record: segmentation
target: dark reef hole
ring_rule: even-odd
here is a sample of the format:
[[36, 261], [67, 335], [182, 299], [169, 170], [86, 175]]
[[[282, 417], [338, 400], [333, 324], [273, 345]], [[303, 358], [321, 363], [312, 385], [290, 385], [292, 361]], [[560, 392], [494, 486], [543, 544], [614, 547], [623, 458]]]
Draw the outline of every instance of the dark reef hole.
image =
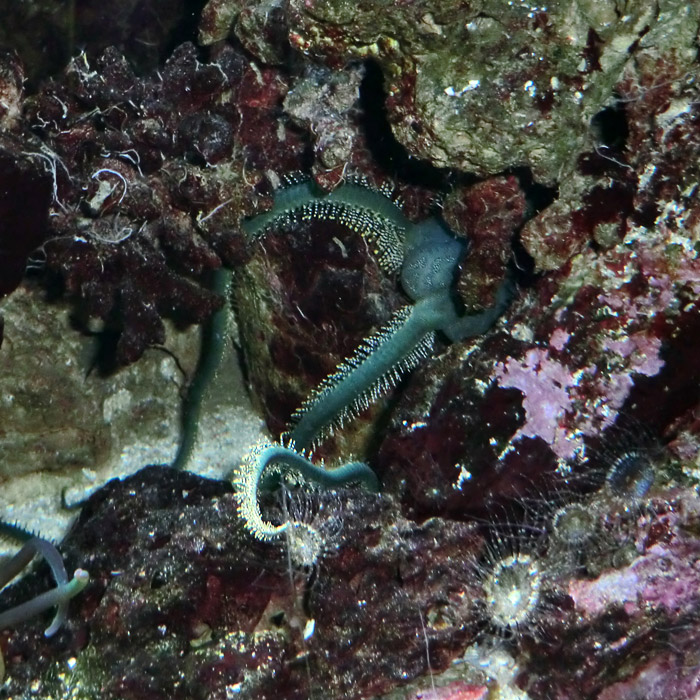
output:
[[592, 117], [591, 122], [591, 128], [596, 143], [599, 147], [603, 147], [618, 152], [622, 152], [626, 145], [627, 139], [629, 135], [629, 128], [623, 102], [617, 101], [613, 105], [604, 108]]
[[700, 343], [700, 305], [697, 301], [683, 309], [675, 323], [672, 333], [670, 324], [664, 330], [669, 334], [664, 339], [660, 355], [664, 363], [660, 372], [652, 376], [636, 376], [629, 396], [623, 409], [649, 428], [655, 434], [672, 438], [669, 430], [676, 421], [700, 403], [700, 365], [697, 361], [697, 348]]
[[163, 48], [164, 59], [171, 55], [176, 47], [186, 42], [191, 42], [198, 47], [198, 41], [199, 21], [204, 7], [207, 3], [207, 0], [186, 0], [183, 7], [181, 16], [179, 20], [172, 29]]
[[407, 182], [437, 190], [447, 190], [453, 179], [450, 170], [435, 167], [426, 161], [412, 157], [407, 150], [394, 136], [389, 122], [385, 104], [387, 96], [384, 87], [382, 70], [373, 60], [365, 63], [365, 74], [360, 86], [360, 102], [363, 118], [362, 125], [369, 149], [375, 161], [390, 174]]
[[[129, 26], [135, 29], [120, 41], [111, 40], [127, 58], [137, 74], [143, 75], [162, 66], [179, 46], [188, 42], [197, 47], [199, 58], [202, 62], [206, 62], [208, 53], [206, 49], [198, 45], [198, 33], [199, 19], [207, 0], [185, 0], [177, 13], [177, 17], [172, 16], [167, 24], [160, 15], [166, 9], [157, 3], [145, 2], [137, 4], [129, 18]], [[101, 53], [109, 44], [107, 36], [94, 46], [95, 54]], [[81, 40], [90, 47], [90, 39], [82, 35]], [[163, 33], [160, 37], [155, 33], [159, 27]]]
[[519, 286], [527, 288], [532, 286], [543, 275], [535, 273], [535, 261], [523, 244], [521, 239], [520, 232], [516, 232], [512, 241], [513, 261], [511, 268], [512, 273], [515, 280]]
[[[362, 127], [370, 150], [375, 161], [386, 171], [394, 177], [409, 183], [437, 191], [446, 192], [457, 186], [470, 186], [483, 180], [472, 173], [452, 169], [435, 167], [427, 161], [413, 157], [394, 135], [387, 115], [386, 102], [387, 97], [384, 87], [383, 76], [380, 66], [371, 60], [365, 63], [365, 74], [360, 87], [360, 103], [362, 115]], [[524, 223], [535, 216], [553, 202], [558, 197], [558, 189], [535, 182], [529, 168], [516, 168], [501, 174], [516, 176], [526, 196], [528, 210]], [[534, 262], [520, 241], [520, 229], [513, 234], [513, 250], [515, 274], [518, 283], [526, 286], [534, 282]], [[415, 129], [418, 133], [421, 127], [416, 123]]]
[[593, 28], [589, 28], [586, 45], [582, 53], [586, 63], [586, 72], [602, 71], [600, 59], [605, 43], [598, 33]]
[[118, 345], [121, 334], [119, 329], [108, 327], [101, 331], [97, 332], [91, 332], [84, 326], [80, 329], [84, 334], [94, 336], [95, 340], [93, 355], [89, 362], [89, 373], [96, 370], [100, 377], [106, 377], [115, 373], [121, 367], [117, 361]]
[[551, 205], [559, 197], [559, 191], [557, 187], [544, 185], [535, 181], [529, 167], [515, 168], [508, 173], [516, 177], [525, 196], [527, 209], [521, 225], [513, 234], [512, 243], [514, 270], [516, 280], [520, 286], [528, 287], [535, 283], [540, 276], [534, 273], [535, 267], [535, 261], [522, 243], [521, 232], [525, 224]]
[[508, 174], [514, 175], [518, 180], [520, 186], [525, 194], [527, 206], [527, 211], [524, 224], [537, 215], [552, 204], [559, 197], [559, 191], [557, 186], [547, 186], [535, 181], [530, 168], [526, 167], [513, 168]]

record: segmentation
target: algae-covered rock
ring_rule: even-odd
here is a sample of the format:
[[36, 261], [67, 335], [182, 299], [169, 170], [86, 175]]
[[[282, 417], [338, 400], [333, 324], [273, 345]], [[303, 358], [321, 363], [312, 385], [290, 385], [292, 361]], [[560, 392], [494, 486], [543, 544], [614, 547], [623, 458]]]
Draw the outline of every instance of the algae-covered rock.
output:
[[594, 138], [590, 128], [591, 118], [613, 99], [612, 89], [638, 51], [649, 47], [687, 65], [694, 60], [699, 8], [676, 0], [660, 3], [645, 0], [620, 8], [618, 2], [568, 0], [542, 9], [526, 3], [497, 0], [463, 3], [452, 0], [421, 3], [314, 1], [291, 0], [289, 18], [291, 43], [312, 57], [337, 65], [352, 59], [373, 58], [383, 69], [387, 99], [387, 114], [396, 138], [413, 154], [439, 166], [459, 168], [482, 176], [518, 166], [531, 167], [536, 179], [550, 184], [572, 169], [577, 153]]

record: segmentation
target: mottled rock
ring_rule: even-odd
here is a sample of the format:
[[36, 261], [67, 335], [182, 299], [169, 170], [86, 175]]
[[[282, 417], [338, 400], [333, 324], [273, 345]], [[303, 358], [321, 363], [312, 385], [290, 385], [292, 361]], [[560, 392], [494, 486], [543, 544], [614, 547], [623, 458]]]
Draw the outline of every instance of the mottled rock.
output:
[[183, 324], [204, 322], [224, 301], [206, 288], [206, 273], [236, 259], [238, 248], [234, 229], [243, 211], [243, 162], [233, 159], [234, 131], [240, 127], [240, 111], [230, 102], [241, 94], [249, 65], [232, 50], [223, 50], [213, 62], [200, 64], [193, 46], [186, 45], [177, 50], [160, 73], [137, 79], [125, 58], [110, 48], [93, 69], [86, 56], [73, 59], [62, 78], [49, 83], [27, 103], [24, 127], [38, 132], [44, 142], [29, 153], [29, 157], [55, 180], [49, 223], [42, 245], [42, 270], [50, 282], [55, 277], [77, 306], [77, 317], [86, 322], [99, 318], [106, 333], [116, 338], [111, 359], [112, 366], [122, 366], [137, 360], [147, 348], [165, 342], [164, 317]]
[[[315, 572], [289, 571], [284, 546], [252, 544], [237, 523], [231, 485], [152, 466], [126, 480], [111, 482], [89, 500], [62, 550], [69, 566], [82, 565], [91, 572], [91, 584], [72, 604], [70, 620], [62, 632], [49, 641], [41, 639], [41, 620], [1, 636], [9, 676], [5, 689], [11, 695], [32, 686], [40, 697], [63, 696], [72, 688], [87, 695], [99, 688], [103, 698], [167, 698], [171, 700], [226, 697], [227, 692], [248, 698], [306, 698], [321, 692], [330, 697], [365, 698], [425, 672], [426, 660], [420, 629], [423, 614], [430, 635], [433, 668], [444, 668], [466, 638], [462, 619], [444, 616], [448, 588], [459, 604], [464, 560], [479, 541], [472, 526], [436, 521], [421, 526], [399, 519], [391, 501], [364, 494], [317, 495], [327, 509], [320, 517], [334, 520], [337, 534]], [[41, 576], [33, 576], [4, 594], [4, 603], [11, 604], [26, 590], [41, 586]]]
[[[151, 466], [123, 481], [113, 481], [91, 497], [62, 549], [69, 568], [80, 565], [91, 572], [91, 584], [72, 604], [68, 623], [54, 639], [43, 639], [41, 619], [0, 635], [8, 671], [4, 689], [10, 698], [31, 687], [37, 697], [88, 697], [97, 692], [107, 700], [224, 698], [232, 694], [242, 698], [356, 698], [385, 697], [483, 698], [485, 685], [504, 696], [545, 700], [553, 690], [574, 700], [627, 698], [635, 691], [680, 700], [700, 690], [700, 669], [696, 653], [698, 637], [698, 497], [690, 491], [657, 489], [645, 503], [634, 509], [602, 490], [584, 501], [591, 518], [591, 542], [585, 549], [563, 547], [542, 509], [526, 531], [518, 525], [464, 524], [436, 517], [421, 524], [401, 517], [392, 498], [349, 492], [304, 495], [296, 489], [289, 496], [291, 507], [302, 506], [315, 525], [334, 532], [314, 571], [290, 570], [284, 543], [253, 544], [237, 523], [231, 485]], [[495, 628], [488, 598], [511, 592], [488, 578], [493, 566], [510, 552], [536, 552], [540, 580], [529, 616], [507, 634]], [[2, 594], [5, 606], [46, 586], [41, 570]]]
[[[325, 172], [344, 168], [350, 162], [352, 153], [356, 145], [356, 118], [359, 99], [359, 86], [364, 73], [360, 67], [356, 67], [340, 73], [322, 69], [310, 70], [306, 77], [296, 82], [285, 98], [284, 108], [294, 121], [311, 133], [314, 138], [314, 152], [317, 169]], [[351, 110], [355, 110], [355, 114], [348, 114]]]
[[367, 336], [388, 321], [391, 312], [401, 303], [394, 284], [382, 271], [361, 236], [338, 222], [312, 221], [298, 225], [281, 226], [253, 243], [249, 262], [236, 273], [234, 296], [251, 379], [271, 432], [278, 434], [284, 430], [293, 411], [298, 408], [313, 388]]
[[[158, 340], [162, 314], [199, 322], [216, 307], [205, 288], [205, 272], [222, 264], [236, 267], [243, 352], [251, 386], [272, 431], [279, 431], [306, 393], [402, 302], [395, 280], [383, 273], [358, 237], [335, 224], [283, 226], [247, 248], [236, 231], [242, 217], [265, 211], [284, 174], [302, 169], [328, 190], [350, 165], [382, 181], [394, 176], [411, 220], [424, 219], [436, 194], [451, 227], [474, 240], [456, 289], [468, 310], [488, 304], [512, 252], [523, 287], [505, 317], [484, 337], [438, 349], [379, 410], [358, 422], [362, 443], [339, 434], [321, 450], [340, 459], [360, 450], [382, 479], [382, 496], [292, 489], [295, 507], [325, 534], [323, 554], [315, 571], [290, 571], [285, 543], [253, 544], [237, 524], [229, 485], [153, 467], [95, 493], [63, 548], [69, 567], [85, 566], [94, 582], [73, 604], [70, 624], [54, 641], [41, 638], [41, 621], [0, 634], [8, 669], [7, 693], [116, 698], [366, 698], [393, 691], [426, 697], [503, 697], [613, 700], [632, 697], [686, 699], [699, 693], [698, 504], [700, 289], [698, 188], [700, 149], [696, 6], [676, 0], [638, 3], [622, 12], [614, 2], [567, 2], [546, 10], [508, 2], [351, 3], [340, 0], [208, 4], [202, 22], [208, 55], [184, 45], [154, 74], [140, 77], [116, 51], [74, 60], [65, 75], [39, 89], [11, 129], [31, 128], [52, 150], [32, 158], [56, 180], [47, 264], [71, 292], [82, 328], [121, 332], [127, 361]], [[35, 401], [47, 422], [81, 414], [74, 354], [61, 397], [67, 416]], [[16, 377], [42, 399], [64, 370], [57, 362]], [[40, 571], [3, 594], [3, 606], [46, 586]], [[73, 439], [56, 460], [103, 459]], [[119, 392], [104, 399], [116, 424], [132, 405]], [[22, 336], [9, 314], [2, 353]], [[265, 495], [260, 507], [274, 518], [284, 517], [284, 508]], [[91, 414], [83, 423], [121, 445]], [[247, 53], [224, 43], [230, 24]], [[219, 446], [225, 425], [206, 437]], [[234, 454], [222, 445], [209, 462]], [[95, 416], [101, 403], [88, 394]]]
[[[62, 492], [70, 505], [85, 499], [91, 492], [111, 478], [127, 475], [142, 467], [144, 460], [169, 463], [175, 454], [181, 431], [180, 414], [184, 389], [195, 368], [200, 345], [197, 329], [179, 332], [168, 323], [165, 347], [148, 351], [139, 363], [105, 377], [96, 367], [99, 344], [94, 336], [77, 333], [71, 321], [70, 307], [58, 301], [48, 304], [43, 292], [34, 286], [22, 286], [0, 304], [5, 319], [6, 335], [0, 354], [4, 370], [0, 406], [0, 513], [2, 518], [59, 541], [76, 512], [62, 507]], [[232, 352], [224, 356], [220, 381], [208, 393], [198, 442], [189, 467], [200, 473], [219, 476], [229, 473], [251, 444], [259, 437], [261, 421], [252, 411]], [[15, 545], [2, 540], [2, 553], [14, 550]]]
[[291, 2], [288, 21], [291, 43], [310, 56], [337, 67], [350, 59], [374, 58], [384, 70], [388, 118], [398, 139], [415, 155], [436, 164], [485, 175], [518, 165], [529, 165], [538, 181], [553, 183], [572, 170], [579, 152], [592, 141], [590, 119], [609, 102], [613, 87], [639, 47], [653, 46], [659, 54], [668, 53], [688, 65], [694, 58], [692, 44], [697, 28], [697, 12], [685, 3], [668, 2], [658, 15], [654, 2], [637, 3], [622, 16], [613, 2], [582, 3], [573, 1], [542, 9], [498, 0], [478, 3], [436, 2], [416, 4], [383, 4], [380, 12], [375, 3], [349, 3], [344, 0], [325, 0], [310, 2]]

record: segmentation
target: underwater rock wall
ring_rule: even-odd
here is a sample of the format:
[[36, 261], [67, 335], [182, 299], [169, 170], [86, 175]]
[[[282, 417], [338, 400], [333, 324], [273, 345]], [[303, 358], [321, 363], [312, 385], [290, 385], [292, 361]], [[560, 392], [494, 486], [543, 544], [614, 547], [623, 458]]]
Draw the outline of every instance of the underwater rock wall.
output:
[[[34, 189], [36, 215], [26, 221], [27, 245], [16, 246], [18, 223], [0, 225], [0, 270], [8, 293], [29, 259], [28, 280], [4, 302], [8, 318], [0, 358], [20, 345], [21, 300], [32, 294], [66, 355], [94, 333], [109, 380], [94, 372], [82, 400], [74, 370], [48, 408], [69, 427], [104, 408], [110, 382], [148, 364], [149, 353], [179, 327], [204, 323], [227, 301], [209, 288], [208, 275], [223, 266], [232, 270], [247, 388], [275, 438], [304, 396], [405, 300], [394, 275], [383, 270], [363, 239], [339, 224], [294, 223], [250, 245], [240, 229], [242, 219], [267, 211], [285, 177], [300, 170], [328, 191], [350, 174], [364, 173], [376, 187], [391, 185], [410, 222], [440, 210], [452, 231], [473, 243], [456, 281], [456, 300], [470, 313], [489, 306], [508, 264], [517, 270], [518, 293], [511, 307], [486, 335], [450, 345], [443, 341], [387, 398], [319, 448], [329, 464], [355, 456], [367, 460], [382, 481], [381, 494], [292, 490], [281, 504], [269, 496], [261, 505], [281, 518], [290, 509], [320, 532], [313, 567], [292, 567], [286, 553], [300, 542], [254, 543], [239, 524], [230, 484], [153, 466], [92, 495], [61, 549], [69, 564], [89, 570], [92, 583], [73, 601], [67, 626], [51, 640], [43, 640], [41, 620], [0, 632], [7, 673], [4, 696], [138, 698], [484, 697], [689, 699], [700, 691], [698, 561], [700, 266], [698, 9], [689, 3], [564, 2], [549, 10], [517, 2], [348, 3], [344, 0], [250, 3], [211, 0], [202, 10], [198, 45], [166, 46], [160, 70], [137, 72], [129, 43], [115, 33], [115, 49], [98, 42], [23, 94], [20, 58], [3, 55], [0, 153]], [[91, 452], [65, 429], [36, 468], [85, 468], [134, 429], [130, 422], [113, 434], [97, 419]], [[1, 596], [8, 607], [43, 588], [41, 568]], [[5, 400], [2, 438], [11, 446], [8, 433], [22, 401]], [[19, 368], [3, 383], [4, 396], [19, 394]], [[194, 365], [192, 333], [187, 349], [170, 346]]]

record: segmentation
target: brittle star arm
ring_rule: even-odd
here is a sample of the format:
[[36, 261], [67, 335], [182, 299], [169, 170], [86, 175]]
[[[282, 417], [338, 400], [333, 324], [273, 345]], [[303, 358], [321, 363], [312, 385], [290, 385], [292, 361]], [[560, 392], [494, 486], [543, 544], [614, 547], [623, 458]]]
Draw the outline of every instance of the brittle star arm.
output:
[[297, 474], [307, 481], [314, 482], [328, 488], [335, 488], [356, 482], [375, 492], [379, 491], [379, 482], [371, 468], [363, 462], [352, 462], [331, 470], [313, 464], [302, 454], [282, 445], [263, 442], [251, 450], [240, 467], [234, 480], [239, 515], [247, 529], [259, 540], [269, 540], [282, 534], [290, 525], [289, 521], [276, 525], [264, 519], [260, 510], [258, 495], [266, 471], [280, 468]]
[[181, 438], [176, 455], [171, 464], [174, 469], [184, 470], [187, 466], [196, 445], [202, 406], [209, 387], [219, 369], [227, 348], [230, 343], [230, 320], [231, 312], [228, 302], [230, 292], [231, 271], [225, 268], [219, 268], [212, 273], [211, 290], [224, 297], [224, 306], [214, 313], [201, 329], [201, 349], [198, 364], [187, 391], [181, 410]]
[[441, 290], [416, 302], [413, 306], [400, 309], [388, 325], [364, 341], [353, 355], [338, 366], [335, 372], [325, 379], [291, 418], [292, 427], [288, 435], [295, 445], [303, 449], [324, 437], [332, 426], [352, 417], [397, 383], [399, 377], [430, 355], [435, 331], [441, 331], [454, 341], [480, 335], [491, 327], [508, 306], [512, 298], [512, 283], [508, 280], [501, 285], [495, 305], [478, 314], [459, 316], [448, 290]]

